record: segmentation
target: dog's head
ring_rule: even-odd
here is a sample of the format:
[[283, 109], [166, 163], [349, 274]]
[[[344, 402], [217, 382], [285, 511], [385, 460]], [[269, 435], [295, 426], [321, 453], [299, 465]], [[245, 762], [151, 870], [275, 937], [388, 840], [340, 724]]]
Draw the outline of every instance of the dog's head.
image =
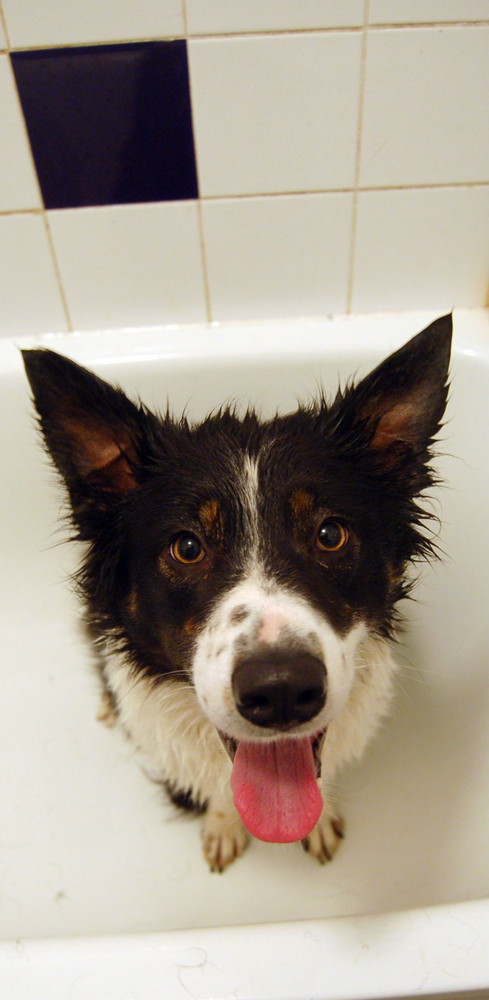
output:
[[[396, 602], [406, 591], [407, 564], [430, 551], [417, 498], [433, 481], [429, 453], [445, 409], [452, 320], [446, 316], [433, 324], [328, 405], [324, 398], [291, 414], [262, 423], [252, 410], [242, 418], [226, 408], [197, 425], [154, 415], [78, 365], [44, 349], [23, 353], [46, 445], [66, 485], [77, 536], [89, 544], [80, 577], [94, 628], [117, 639], [135, 668], [158, 681], [170, 675], [193, 683], [200, 706], [217, 728], [235, 762], [233, 777], [235, 800], [249, 828], [263, 839], [297, 839], [306, 835], [320, 806], [314, 787], [321, 742], [329, 723], [343, 711], [354, 681], [356, 648], [368, 634], [389, 635]], [[272, 806], [270, 774], [294, 776], [294, 817], [279, 822]], [[257, 785], [268, 810], [257, 820]]]

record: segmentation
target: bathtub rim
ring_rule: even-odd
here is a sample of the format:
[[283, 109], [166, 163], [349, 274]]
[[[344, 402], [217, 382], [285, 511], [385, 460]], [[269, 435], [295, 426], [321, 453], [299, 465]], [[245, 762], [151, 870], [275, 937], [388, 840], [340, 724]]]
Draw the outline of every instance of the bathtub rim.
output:
[[[347, 358], [358, 354], [359, 344], [364, 341], [364, 354], [382, 356], [395, 349], [444, 313], [442, 309], [427, 311], [295, 318], [248, 321], [236, 321], [136, 327], [36, 334], [0, 337], [0, 370], [10, 373], [20, 371], [20, 349], [45, 348], [65, 353], [80, 364], [119, 365], [156, 360], [182, 361], [214, 364], [218, 360], [232, 363], [239, 357], [248, 360], [271, 360], [279, 353], [284, 359], [317, 357], [318, 350], [327, 349], [333, 337], [340, 337], [341, 354]], [[489, 362], [489, 309], [453, 310], [455, 352], [467, 355], [476, 355]], [[299, 346], [293, 335], [295, 330], [302, 336]]]
[[[15, 1000], [106, 1000], [110, 996], [140, 1000], [193, 998], [197, 1000], [306, 1000], [379, 1000], [417, 996], [458, 997], [486, 997], [489, 978], [489, 899], [367, 916], [341, 917], [276, 924], [264, 924], [144, 934], [7, 941], [0, 944], [0, 980], [11, 988], [7, 995]], [[250, 975], [250, 954], [255, 965]]]
[[[126, 993], [140, 1000], [187, 997], [248, 1000], [301, 1000], [364, 1000], [434, 994], [455, 995], [489, 988], [489, 899], [367, 916], [327, 918], [320, 920], [140, 934], [4, 942], [0, 944], [0, 979], [10, 986], [12, 1000], [35, 995], [37, 1000], [91, 996], [89, 1000], [105, 1000], [108, 990], [124, 988], [127, 974], [123, 963], [147, 963], [149, 978], [142, 992]], [[347, 357], [356, 353], [363, 337], [365, 354], [383, 354], [394, 349], [437, 317], [441, 310], [415, 312], [234, 322], [43, 334], [0, 339], [0, 367], [7, 374], [20, 372], [19, 348], [46, 347], [65, 353], [80, 363], [106, 365], [166, 359], [233, 363], [244, 354], [250, 361], [271, 359], [279, 350], [284, 360], [299, 353], [292, 334], [297, 329], [308, 343], [299, 349], [302, 358], [328, 347], [333, 337], [341, 335], [340, 350]], [[456, 353], [475, 356], [489, 366], [489, 310], [455, 310], [454, 315]], [[222, 987], [223, 976], [247, 981], [250, 947], [255, 939], [258, 960], [253, 991]], [[79, 992], [76, 983], [89, 974], [90, 993]], [[267, 949], [263, 948], [263, 931], [268, 931]], [[191, 979], [191, 990], [185, 986], [185, 975]], [[302, 947], [297, 957], [297, 941]], [[245, 330], [251, 335], [243, 341]]]

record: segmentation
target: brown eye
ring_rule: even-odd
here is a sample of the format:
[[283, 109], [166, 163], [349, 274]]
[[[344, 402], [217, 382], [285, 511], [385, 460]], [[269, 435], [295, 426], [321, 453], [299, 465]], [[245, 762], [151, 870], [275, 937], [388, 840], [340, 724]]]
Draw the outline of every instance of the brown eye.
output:
[[349, 537], [348, 529], [340, 522], [332, 518], [327, 518], [320, 526], [317, 535], [317, 544], [320, 549], [327, 552], [335, 552], [340, 550], [347, 544]]
[[205, 551], [197, 536], [188, 532], [179, 535], [175, 538], [170, 547], [170, 554], [174, 560], [184, 565], [191, 565], [201, 562], [205, 556]]

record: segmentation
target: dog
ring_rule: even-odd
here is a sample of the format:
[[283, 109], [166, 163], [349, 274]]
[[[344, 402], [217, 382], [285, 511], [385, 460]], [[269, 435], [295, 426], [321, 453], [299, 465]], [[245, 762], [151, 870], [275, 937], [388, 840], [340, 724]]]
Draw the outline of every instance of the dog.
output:
[[434, 555], [434, 544], [420, 499], [437, 480], [432, 465], [434, 439], [441, 427], [447, 399], [452, 322], [447, 315], [435, 321], [358, 382], [349, 384], [329, 403], [323, 395], [292, 413], [263, 421], [252, 408], [242, 416], [225, 406], [199, 423], [154, 413], [67, 358], [45, 349], [22, 351], [44, 442], [66, 488], [75, 537], [86, 545], [77, 581], [85, 601], [87, 622], [103, 657], [104, 717], [116, 716], [141, 753], [153, 778], [163, 784], [175, 804], [203, 814], [203, 852], [212, 871], [222, 871], [243, 852], [251, 836], [270, 842], [298, 842], [321, 863], [331, 858], [344, 834], [343, 823], [327, 792], [338, 767], [360, 757], [390, 707], [395, 667], [391, 651], [400, 599], [409, 594], [412, 563]]

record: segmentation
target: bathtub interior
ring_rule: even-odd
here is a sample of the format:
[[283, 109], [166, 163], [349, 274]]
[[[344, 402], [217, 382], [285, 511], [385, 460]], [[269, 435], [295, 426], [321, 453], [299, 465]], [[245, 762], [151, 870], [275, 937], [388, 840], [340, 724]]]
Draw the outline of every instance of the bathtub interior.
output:
[[[486, 318], [483, 337], [456, 327], [452, 390], [439, 470], [448, 485], [436, 493], [435, 508], [442, 518], [442, 561], [424, 569], [416, 601], [405, 603], [406, 626], [397, 656], [401, 663], [393, 712], [361, 764], [341, 773], [334, 790], [346, 821], [346, 837], [333, 863], [320, 868], [295, 845], [273, 846], [254, 841], [246, 855], [222, 876], [208, 873], [201, 854], [198, 821], [178, 815], [141, 771], [123, 734], [96, 721], [100, 689], [93, 657], [79, 621], [79, 606], [65, 580], [76, 564], [76, 547], [62, 543], [67, 533], [59, 524], [60, 492], [36, 438], [25, 380], [14, 345], [5, 346], [0, 398], [3, 471], [1, 600], [3, 664], [0, 672], [2, 795], [0, 834], [1, 937], [28, 938], [145, 932], [367, 914], [480, 899], [488, 895], [489, 771], [489, 639], [487, 623], [489, 539], [486, 515], [489, 497], [489, 327]], [[280, 351], [277, 331], [259, 327], [210, 330], [204, 350], [202, 334], [150, 331], [130, 346], [127, 337], [48, 338], [42, 342], [74, 357], [153, 405], [164, 407], [168, 396], [175, 413], [185, 407], [196, 419], [226, 398], [252, 399], [267, 413], [290, 409], [314, 392], [318, 381], [330, 392], [354, 371], [364, 372], [421, 327], [425, 318], [369, 327], [316, 323], [287, 330], [287, 348]]]

